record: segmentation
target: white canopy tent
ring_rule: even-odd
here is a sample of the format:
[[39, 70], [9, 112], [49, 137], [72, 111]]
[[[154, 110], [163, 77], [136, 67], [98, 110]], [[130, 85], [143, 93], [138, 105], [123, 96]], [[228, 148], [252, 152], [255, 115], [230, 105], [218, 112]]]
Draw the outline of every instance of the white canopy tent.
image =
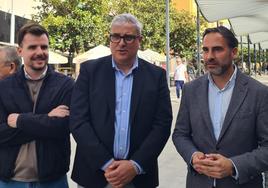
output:
[[73, 63], [82, 63], [88, 60], [95, 59], [106, 56], [111, 54], [110, 48], [107, 47], [103, 45], [98, 45], [100, 46], [97, 46], [89, 50], [84, 53], [77, 56], [73, 59]]
[[141, 51], [139, 49], [138, 54], [138, 56], [143, 59], [151, 63], [155, 64], [159, 66], [161, 62], [166, 62], [166, 56], [159, 53], [150, 49], [145, 49], [147, 50]]
[[[111, 54], [110, 48], [107, 47], [102, 45], [100, 45], [96, 47], [89, 50], [84, 53], [79, 55], [73, 59], [73, 62], [76, 63], [81, 63], [87, 60], [95, 59], [106, 56]], [[159, 64], [160, 62], [164, 62], [166, 61], [165, 56], [161, 54], [150, 49], [148, 49], [144, 51], [138, 50], [138, 57], [139, 57], [151, 63], [154, 63]]]
[[64, 56], [59, 54], [59, 53], [49, 50], [49, 59], [48, 63], [51, 64], [64, 64], [68, 63], [68, 58]]
[[265, 41], [261, 43], [261, 48], [264, 49], [268, 49], [268, 41]]

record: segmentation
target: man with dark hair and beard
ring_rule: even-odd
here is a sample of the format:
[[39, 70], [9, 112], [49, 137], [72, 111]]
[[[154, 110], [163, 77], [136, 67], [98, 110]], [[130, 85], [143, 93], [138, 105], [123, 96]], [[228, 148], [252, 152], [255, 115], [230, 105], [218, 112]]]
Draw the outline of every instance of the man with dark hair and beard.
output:
[[222, 27], [210, 28], [206, 30], [203, 36], [203, 56], [208, 73], [189, 83], [184, 86], [182, 98], [180, 107], [173, 136], [173, 141], [177, 150], [188, 165], [188, 171], [186, 188], [237, 188], [241, 187], [246, 188], [262, 188], [262, 172], [268, 170], [268, 120], [267, 116], [268, 112], [268, 88], [262, 84], [240, 72], [241, 71], [232, 63], [238, 52], [238, 42], [233, 33], [229, 29]]
[[48, 52], [49, 44], [49, 37], [47, 31], [40, 25], [36, 23], [28, 23], [21, 28], [18, 34], [18, 54], [24, 59], [24, 64], [19, 71], [5, 79], [0, 81], [0, 188], [24, 188], [28, 187], [43, 188], [68, 188], [66, 174], [69, 169], [70, 155], [69, 120], [69, 105], [74, 81], [70, 78], [54, 71], [47, 65], [49, 56]]

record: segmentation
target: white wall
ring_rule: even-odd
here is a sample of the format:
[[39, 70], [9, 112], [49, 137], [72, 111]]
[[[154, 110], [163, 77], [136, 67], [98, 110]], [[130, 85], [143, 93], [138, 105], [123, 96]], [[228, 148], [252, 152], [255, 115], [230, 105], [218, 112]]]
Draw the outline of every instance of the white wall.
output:
[[37, 12], [33, 7], [34, 7], [41, 3], [40, 2], [36, 2], [33, 0], [0, 0], [0, 10], [10, 13], [12, 12], [12, 3], [13, 5], [13, 13], [18, 16], [25, 17], [23, 18], [31, 19], [31, 15]]

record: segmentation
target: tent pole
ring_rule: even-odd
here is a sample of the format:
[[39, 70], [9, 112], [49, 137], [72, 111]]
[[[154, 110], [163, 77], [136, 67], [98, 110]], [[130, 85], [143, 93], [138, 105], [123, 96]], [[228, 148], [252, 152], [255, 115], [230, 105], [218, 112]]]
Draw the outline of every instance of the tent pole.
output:
[[244, 57], [243, 52], [243, 41], [242, 36], [240, 36], [240, 40], [241, 52], [241, 62], [243, 73], [244, 71], [244, 66], [243, 65], [244, 59], [243, 55]]
[[250, 76], [251, 72], [251, 68], [250, 63], [251, 59], [250, 54], [250, 42], [249, 35], [247, 36], [248, 50], [248, 73]]

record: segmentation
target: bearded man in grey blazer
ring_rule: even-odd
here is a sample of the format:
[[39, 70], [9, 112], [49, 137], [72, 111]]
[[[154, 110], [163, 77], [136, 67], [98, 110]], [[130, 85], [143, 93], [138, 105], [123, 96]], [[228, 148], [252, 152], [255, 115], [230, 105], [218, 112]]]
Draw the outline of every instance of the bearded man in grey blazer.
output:
[[173, 136], [173, 141], [179, 154], [183, 157], [188, 166], [188, 170], [186, 187], [191, 188], [262, 188], [262, 172], [268, 170], [268, 90], [266, 86], [240, 72], [236, 66], [232, 63], [238, 52], [238, 42], [232, 32], [223, 26], [216, 28], [211, 28], [206, 30], [203, 36], [203, 53], [207, 74], [185, 85], [182, 97], [179, 111]]

